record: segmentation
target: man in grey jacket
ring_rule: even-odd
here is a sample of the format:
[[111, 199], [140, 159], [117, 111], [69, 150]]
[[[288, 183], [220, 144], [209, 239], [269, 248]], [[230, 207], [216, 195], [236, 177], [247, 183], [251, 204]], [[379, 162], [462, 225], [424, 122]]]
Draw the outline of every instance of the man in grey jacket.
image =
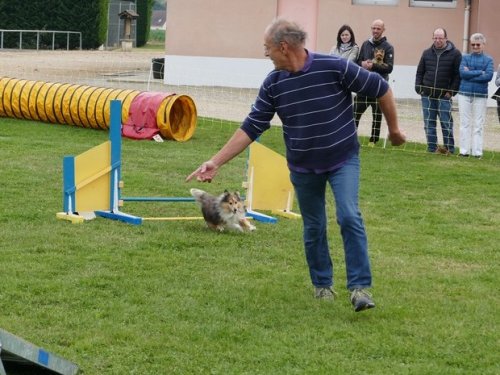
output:
[[[462, 56], [460, 52], [447, 38], [446, 30], [442, 28], [438, 28], [433, 33], [433, 45], [424, 51], [417, 68], [415, 83], [415, 89], [417, 93], [421, 95], [425, 131], [427, 142], [427, 151], [432, 153], [453, 154], [455, 149], [453, 131], [453, 120], [451, 111], [452, 107], [452, 98], [458, 91], [460, 83], [460, 78], [459, 69]], [[440, 121], [444, 147], [438, 147], [438, 140], [436, 128], [438, 115]]]

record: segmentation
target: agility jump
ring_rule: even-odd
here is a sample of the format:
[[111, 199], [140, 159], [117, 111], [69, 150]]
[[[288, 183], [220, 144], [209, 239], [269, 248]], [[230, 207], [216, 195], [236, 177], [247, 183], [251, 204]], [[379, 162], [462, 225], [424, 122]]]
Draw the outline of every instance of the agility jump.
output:
[[[122, 197], [121, 192], [123, 185], [121, 178], [121, 115], [123, 111], [120, 100], [112, 100], [110, 104], [110, 123], [109, 140], [76, 156], [66, 156], [63, 160], [63, 211], [56, 214], [57, 218], [70, 221], [74, 223], [79, 223], [97, 216], [121, 221], [135, 225], [139, 225], [148, 220], [166, 221], [204, 219], [200, 217], [141, 217], [124, 213], [120, 209], [124, 201], [195, 202], [193, 197]], [[254, 210], [269, 210], [275, 214], [290, 217], [296, 217], [300, 216], [291, 212], [294, 194], [293, 188], [286, 175], [286, 163], [284, 158], [280, 155], [255, 142], [250, 147], [250, 153], [248, 165], [248, 178], [243, 186], [247, 189], [246, 202], [248, 216], [262, 222], [275, 223], [277, 219]]]

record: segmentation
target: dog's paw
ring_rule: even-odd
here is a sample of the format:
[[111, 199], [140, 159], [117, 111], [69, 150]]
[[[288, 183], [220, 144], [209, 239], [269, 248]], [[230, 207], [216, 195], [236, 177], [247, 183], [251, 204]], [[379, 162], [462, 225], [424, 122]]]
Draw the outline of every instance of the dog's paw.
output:
[[257, 229], [247, 218], [245, 218], [239, 221], [239, 225], [245, 230], [249, 231], [253, 231]]
[[234, 229], [240, 232], [244, 232], [244, 231], [241, 225], [237, 224], [236, 223], [233, 227]]

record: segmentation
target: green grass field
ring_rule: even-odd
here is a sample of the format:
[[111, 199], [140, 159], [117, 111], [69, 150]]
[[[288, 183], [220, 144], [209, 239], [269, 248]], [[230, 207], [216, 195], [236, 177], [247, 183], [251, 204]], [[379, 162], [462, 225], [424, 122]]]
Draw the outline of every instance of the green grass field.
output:
[[[201, 221], [147, 222], [139, 227], [99, 218], [79, 225], [55, 219], [56, 212], [62, 210], [62, 156], [76, 155], [106, 140], [107, 132], [4, 118], [0, 120], [0, 327], [76, 363], [86, 375], [123, 374], [474, 374], [499, 374], [499, 303], [500, 153], [481, 160], [429, 155], [423, 152], [375, 148], [361, 150], [362, 168], [360, 202], [367, 227], [374, 278], [376, 309], [354, 314], [347, 297], [343, 254], [331, 198], [327, 204], [330, 215], [330, 240], [339, 300], [332, 302], [314, 300], [302, 248], [301, 221], [281, 219], [276, 225], [257, 223], [258, 231], [246, 234], [210, 232]], [[245, 176], [245, 154], [225, 166], [212, 184], [184, 183], [184, 177], [219, 148], [237, 125], [201, 120], [194, 138], [187, 143], [122, 140], [124, 196], [188, 196], [189, 188], [195, 186], [217, 193], [225, 189], [240, 189]], [[183, 216], [200, 215], [194, 203], [127, 203], [121, 210], [145, 216]], [[270, 130], [262, 143], [283, 153], [280, 130]]]

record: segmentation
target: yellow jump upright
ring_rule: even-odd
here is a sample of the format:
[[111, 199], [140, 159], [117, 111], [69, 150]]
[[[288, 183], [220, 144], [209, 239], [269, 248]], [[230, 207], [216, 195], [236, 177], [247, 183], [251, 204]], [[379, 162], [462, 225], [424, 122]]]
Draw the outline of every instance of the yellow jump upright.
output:
[[[85, 217], [92, 217], [95, 210], [109, 210], [109, 205], [111, 160], [111, 142], [107, 141], [92, 148], [85, 152], [74, 157], [66, 157], [63, 162], [63, 167], [68, 175], [66, 177], [70, 179], [67, 183], [70, 190], [74, 185], [74, 194], [70, 194], [66, 203], [65, 212], [56, 214], [58, 218], [65, 219], [77, 223], [82, 222]], [[73, 169], [73, 173], [69, 172]]]
[[266, 210], [270, 211], [274, 214], [291, 218], [297, 218], [301, 215], [292, 212], [294, 197], [294, 189], [289, 178], [289, 173], [286, 160], [283, 156], [257, 142], [253, 142], [250, 146], [250, 154], [248, 162], [247, 182], [246, 186], [247, 190], [247, 199], [246, 204], [249, 211], [258, 210]]

